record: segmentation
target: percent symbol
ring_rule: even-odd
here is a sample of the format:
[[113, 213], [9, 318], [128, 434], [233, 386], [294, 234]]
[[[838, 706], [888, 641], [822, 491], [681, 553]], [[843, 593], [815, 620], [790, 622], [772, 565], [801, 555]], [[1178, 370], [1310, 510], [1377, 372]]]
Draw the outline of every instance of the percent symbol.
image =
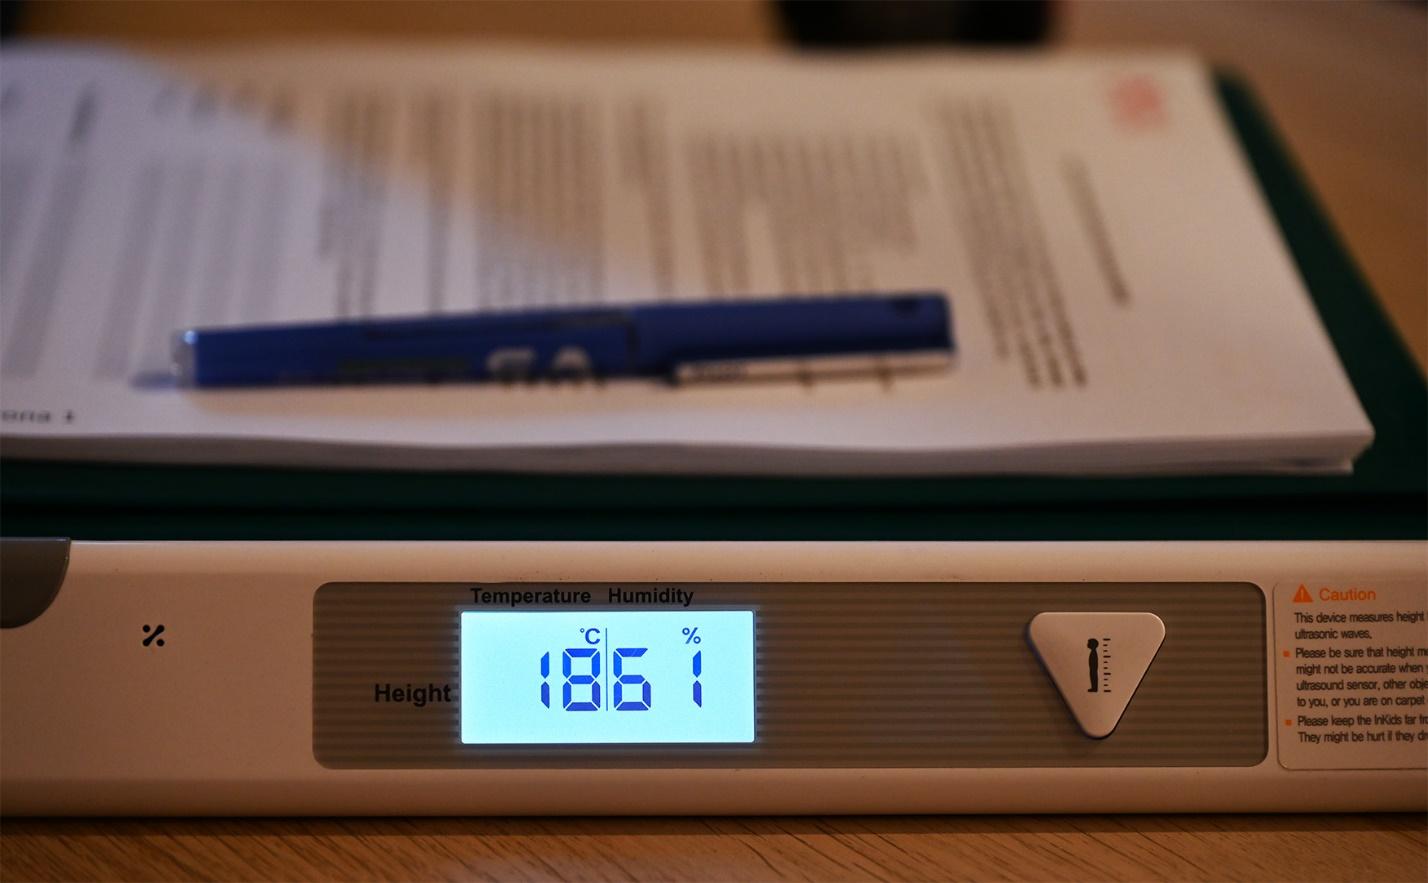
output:
[[157, 646], [161, 647], [165, 645], [165, 641], [157, 637], [165, 631], [164, 625], [160, 624], [151, 631], [151, 627], [146, 623], [142, 629], [149, 636], [142, 640], [143, 646], [149, 646], [156, 642]]
[[698, 644], [702, 643], [702, 638], [697, 634], [698, 630], [697, 627], [686, 627], [682, 629], [682, 633], [685, 637], [685, 644]]

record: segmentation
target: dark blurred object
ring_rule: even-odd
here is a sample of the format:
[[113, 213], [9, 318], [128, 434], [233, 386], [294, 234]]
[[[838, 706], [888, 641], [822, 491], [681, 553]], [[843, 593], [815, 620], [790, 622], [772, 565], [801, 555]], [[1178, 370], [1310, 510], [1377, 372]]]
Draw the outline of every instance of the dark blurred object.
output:
[[817, 0], [775, 0], [787, 37], [805, 48], [834, 47], [842, 48], [902, 44], [968, 43], [973, 44], [1026, 44], [1043, 40], [1051, 28], [1051, 0], [1023, 0], [1014, 3], [1003, 0]]
[[22, 0], [0, 0], [0, 40], [13, 36], [18, 29], [18, 24], [22, 10]]

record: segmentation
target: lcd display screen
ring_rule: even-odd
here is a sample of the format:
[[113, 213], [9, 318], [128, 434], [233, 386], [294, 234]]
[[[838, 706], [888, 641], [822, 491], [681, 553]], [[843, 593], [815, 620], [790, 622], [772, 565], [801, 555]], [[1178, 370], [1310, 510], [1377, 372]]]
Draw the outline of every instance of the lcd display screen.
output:
[[460, 625], [461, 659], [460, 712], [462, 743], [479, 744], [749, 743], [755, 740], [754, 616], [752, 611], [590, 611], [462, 612]]

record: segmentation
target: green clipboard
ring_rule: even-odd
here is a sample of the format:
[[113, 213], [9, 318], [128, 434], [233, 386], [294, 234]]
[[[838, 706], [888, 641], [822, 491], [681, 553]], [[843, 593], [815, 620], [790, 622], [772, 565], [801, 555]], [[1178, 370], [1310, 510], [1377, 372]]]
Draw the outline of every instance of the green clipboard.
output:
[[237, 467], [195, 467], [0, 460], [0, 531], [9, 536], [65, 536], [78, 539], [748, 539], [941, 540], [1422, 539], [1428, 536], [1428, 390], [1419, 371], [1306, 187], [1287, 152], [1249, 91], [1232, 77], [1218, 78], [1220, 96], [1355, 389], [1376, 430], [1376, 440], [1348, 476], [1224, 476], [1173, 478], [756, 478], [333, 471]]

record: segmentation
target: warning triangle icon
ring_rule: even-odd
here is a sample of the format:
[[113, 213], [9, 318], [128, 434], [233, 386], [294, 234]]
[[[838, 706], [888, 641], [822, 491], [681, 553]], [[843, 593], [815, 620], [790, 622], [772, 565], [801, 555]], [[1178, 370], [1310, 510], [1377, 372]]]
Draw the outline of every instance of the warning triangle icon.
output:
[[1029, 641], [1082, 730], [1092, 738], [1104, 738], [1114, 731], [1164, 640], [1166, 627], [1157, 615], [1146, 612], [1043, 612], [1033, 617], [1028, 628]]
[[1312, 603], [1312, 598], [1305, 585], [1301, 584], [1293, 597], [1293, 603]]

